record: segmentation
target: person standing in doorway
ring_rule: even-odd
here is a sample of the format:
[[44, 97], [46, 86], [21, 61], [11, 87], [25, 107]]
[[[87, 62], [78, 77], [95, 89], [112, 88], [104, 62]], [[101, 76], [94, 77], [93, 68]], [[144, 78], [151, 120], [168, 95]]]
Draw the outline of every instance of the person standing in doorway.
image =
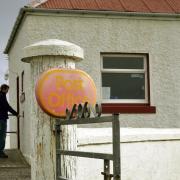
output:
[[8, 85], [4, 84], [2, 86], [1, 84], [0, 91], [0, 158], [8, 158], [8, 157], [4, 152], [6, 137], [7, 126], [8, 112], [12, 113], [13, 115], [18, 116], [18, 114], [9, 104], [7, 100], [6, 95], [8, 93], [9, 87]]

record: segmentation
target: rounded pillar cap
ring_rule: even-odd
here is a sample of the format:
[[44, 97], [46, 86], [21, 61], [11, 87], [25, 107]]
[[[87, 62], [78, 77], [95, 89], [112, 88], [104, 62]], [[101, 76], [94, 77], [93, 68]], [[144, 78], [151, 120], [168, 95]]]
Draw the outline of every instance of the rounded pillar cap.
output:
[[62, 56], [71, 58], [77, 61], [83, 60], [84, 56], [83, 49], [80, 47], [74, 44], [69, 42], [56, 39], [50, 39], [42, 41], [41, 41], [25, 47], [23, 50], [23, 55], [21, 60], [24, 62], [30, 63], [32, 57], [43, 56]]

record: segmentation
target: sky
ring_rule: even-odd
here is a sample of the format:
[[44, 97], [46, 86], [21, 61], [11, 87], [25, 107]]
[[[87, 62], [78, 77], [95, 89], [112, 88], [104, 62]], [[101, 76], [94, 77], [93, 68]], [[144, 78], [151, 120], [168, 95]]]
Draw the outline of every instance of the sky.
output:
[[4, 75], [6, 71], [7, 73], [8, 67], [7, 55], [4, 55], [3, 52], [5, 48], [11, 32], [17, 16], [18, 16], [18, 13], [21, 7], [28, 4], [31, 0], [0, 0], [0, 84], [5, 83], [7, 83], [8, 82], [4, 80]]

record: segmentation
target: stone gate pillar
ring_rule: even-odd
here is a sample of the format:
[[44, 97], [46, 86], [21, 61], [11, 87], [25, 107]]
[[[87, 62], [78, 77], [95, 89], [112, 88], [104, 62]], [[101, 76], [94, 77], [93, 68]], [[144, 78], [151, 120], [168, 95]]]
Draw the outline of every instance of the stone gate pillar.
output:
[[[31, 99], [31, 103], [28, 108], [30, 109], [31, 113], [31, 119], [30, 119], [32, 127], [31, 126], [32, 131], [31, 135], [32, 139], [32, 149], [31, 172], [32, 180], [56, 180], [56, 148], [55, 137], [53, 131], [53, 127], [55, 122], [55, 118], [51, 117], [43, 112], [38, 105], [36, 101], [35, 94], [35, 85], [36, 81], [41, 73], [51, 68], [57, 67], [64, 68], [68, 68], [75, 69], [75, 62], [83, 59], [83, 49], [76, 45], [71, 43], [59, 40], [53, 39], [48, 39], [50, 40], [41, 41], [24, 48], [24, 54], [22, 58], [22, 62], [26, 62], [31, 64], [31, 88], [31, 94], [26, 97]], [[76, 126], [66, 126], [62, 128], [63, 142], [64, 149], [75, 150], [77, 141], [76, 138]], [[64, 159], [62, 173], [67, 177], [73, 180], [77, 179], [76, 178], [76, 158], [66, 156]]]

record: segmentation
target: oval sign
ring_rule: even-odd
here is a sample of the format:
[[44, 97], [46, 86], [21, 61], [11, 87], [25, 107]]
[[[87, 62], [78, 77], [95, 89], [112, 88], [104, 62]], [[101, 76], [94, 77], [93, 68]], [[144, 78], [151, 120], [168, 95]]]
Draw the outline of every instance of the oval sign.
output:
[[94, 106], [96, 102], [96, 88], [94, 83], [92, 79], [88, 74], [83, 71], [75, 69], [63, 69], [55, 68], [47, 71], [42, 74], [39, 78], [36, 84], [35, 91], [36, 98], [39, 105], [41, 107], [43, 111], [52, 116], [59, 117], [65, 117], [66, 112], [66, 108], [70, 109], [72, 108], [74, 104], [78, 104], [87, 102], [90, 104]]

